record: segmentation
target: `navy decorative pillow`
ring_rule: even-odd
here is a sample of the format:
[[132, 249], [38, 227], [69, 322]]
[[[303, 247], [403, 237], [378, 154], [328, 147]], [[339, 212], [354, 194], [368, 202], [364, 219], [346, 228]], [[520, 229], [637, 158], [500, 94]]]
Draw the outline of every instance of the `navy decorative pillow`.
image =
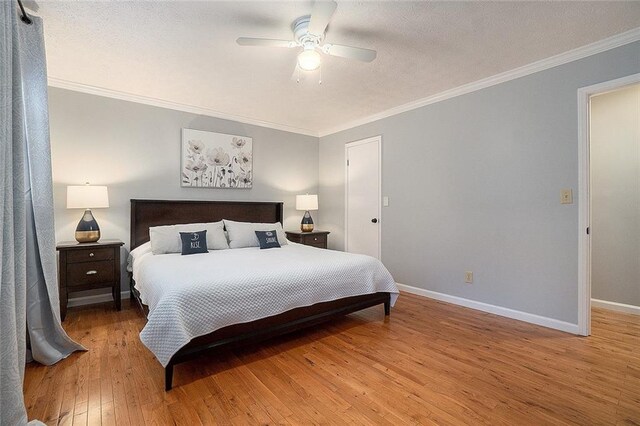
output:
[[202, 231], [194, 232], [180, 232], [180, 235], [182, 243], [182, 255], [186, 255], [202, 253], [208, 253], [206, 237], [207, 230]]
[[256, 236], [259, 241], [261, 249], [276, 248], [280, 248], [281, 246], [278, 240], [276, 230], [270, 231], [255, 231]]

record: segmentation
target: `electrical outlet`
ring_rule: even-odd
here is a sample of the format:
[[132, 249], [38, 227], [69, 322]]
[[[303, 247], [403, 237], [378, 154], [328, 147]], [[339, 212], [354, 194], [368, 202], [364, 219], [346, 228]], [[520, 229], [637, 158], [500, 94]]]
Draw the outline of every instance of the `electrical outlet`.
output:
[[383, 199], [383, 207], [388, 207], [389, 205], [389, 198], [388, 196], [384, 196]]
[[562, 189], [561, 192], [561, 204], [573, 204], [572, 189]]
[[465, 283], [473, 283], [473, 272], [471, 271], [466, 271], [465, 274]]

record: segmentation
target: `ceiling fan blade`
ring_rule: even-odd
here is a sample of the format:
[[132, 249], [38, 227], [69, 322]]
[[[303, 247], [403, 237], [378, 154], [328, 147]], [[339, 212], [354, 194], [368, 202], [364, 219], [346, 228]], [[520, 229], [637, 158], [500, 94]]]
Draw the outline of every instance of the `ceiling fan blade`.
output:
[[366, 62], [370, 62], [374, 60], [378, 53], [374, 50], [348, 46], [332, 44], [326, 44], [322, 46], [322, 51], [327, 54], [340, 57], [358, 60]]
[[313, 7], [309, 24], [308, 32], [315, 35], [320, 36], [324, 35], [327, 26], [337, 7], [337, 3], [332, 0], [328, 1], [316, 0]]
[[294, 41], [281, 40], [273, 39], [253, 38], [241, 37], [236, 40], [238, 45], [245, 46], [277, 47], [290, 48], [296, 47], [299, 45]]

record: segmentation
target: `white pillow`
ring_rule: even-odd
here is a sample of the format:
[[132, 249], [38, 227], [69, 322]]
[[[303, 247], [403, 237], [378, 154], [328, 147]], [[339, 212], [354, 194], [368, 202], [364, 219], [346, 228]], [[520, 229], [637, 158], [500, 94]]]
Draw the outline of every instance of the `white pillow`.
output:
[[227, 240], [224, 234], [223, 221], [218, 222], [185, 224], [151, 227], [149, 228], [151, 247], [153, 255], [171, 253], [181, 253], [182, 249], [180, 236], [180, 232], [194, 232], [207, 230], [207, 249], [212, 250], [229, 249]]
[[129, 254], [127, 262], [127, 271], [132, 273], [133, 269], [133, 265], [137, 260], [143, 256], [148, 253], [152, 253], [151, 244], [149, 241], [132, 250]]
[[229, 244], [229, 248], [258, 247], [260, 246], [259, 241], [255, 234], [255, 231], [267, 231], [276, 230], [278, 241], [281, 245], [287, 244], [287, 239], [280, 222], [272, 223], [260, 223], [238, 222], [224, 219], [224, 224], [227, 231], [230, 243]]

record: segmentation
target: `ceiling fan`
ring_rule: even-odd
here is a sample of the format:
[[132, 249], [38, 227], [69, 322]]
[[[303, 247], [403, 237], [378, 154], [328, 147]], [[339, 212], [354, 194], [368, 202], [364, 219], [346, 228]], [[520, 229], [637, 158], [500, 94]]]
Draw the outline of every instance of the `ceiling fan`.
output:
[[374, 50], [328, 43], [322, 44], [324, 39], [327, 27], [337, 7], [337, 3], [333, 0], [325, 1], [316, 0], [314, 4], [311, 15], [307, 15], [297, 18], [292, 25], [294, 40], [284, 40], [240, 37], [235, 41], [242, 46], [278, 47], [289, 48], [303, 47], [297, 58], [297, 64], [301, 70], [310, 71], [318, 69], [321, 63], [321, 57], [320, 53], [367, 62], [373, 61], [378, 53]]

